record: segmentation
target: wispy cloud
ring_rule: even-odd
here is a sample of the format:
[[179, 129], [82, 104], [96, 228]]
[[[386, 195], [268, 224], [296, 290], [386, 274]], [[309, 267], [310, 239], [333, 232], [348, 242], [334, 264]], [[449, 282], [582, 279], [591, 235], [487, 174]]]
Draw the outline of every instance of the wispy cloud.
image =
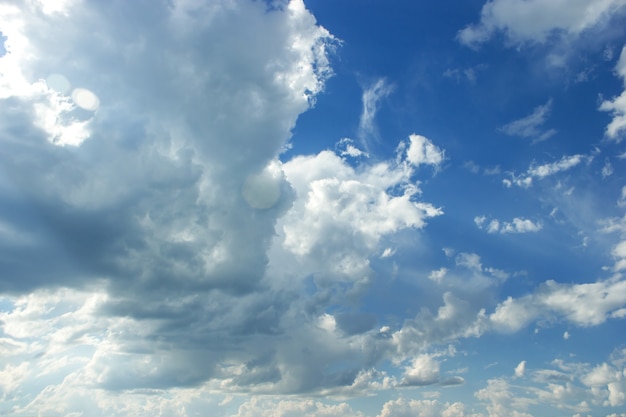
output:
[[527, 116], [509, 123], [499, 128], [500, 131], [509, 136], [516, 136], [524, 138], [531, 138], [533, 143], [543, 141], [551, 137], [558, 132], [554, 129], [543, 130], [542, 128], [550, 114], [552, 107], [552, 98], [543, 105], [536, 107], [532, 113]]
[[384, 78], [380, 78], [375, 83], [364, 89], [362, 96], [362, 112], [360, 118], [358, 136], [367, 151], [369, 148], [368, 142], [371, 138], [378, 140], [378, 131], [375, 122], [375, 118], [379, 108], [380, 101], [391, 94], [395, 88]]
[[508, 187], [515, 185], [525, 188], [531, 187], [534, 179], [542, 179], [546, 177], [551, 176], [563, 171], [566, 171], [576, 166], [585, 160], [589, 160], [593, 157], [578, 154], [577, 155], [565, 156], [558, 161], [540, 165], [532, 165], [525, 174], [517, 176], [513, 174], [511, 179], [504, 179], [503, 184]]

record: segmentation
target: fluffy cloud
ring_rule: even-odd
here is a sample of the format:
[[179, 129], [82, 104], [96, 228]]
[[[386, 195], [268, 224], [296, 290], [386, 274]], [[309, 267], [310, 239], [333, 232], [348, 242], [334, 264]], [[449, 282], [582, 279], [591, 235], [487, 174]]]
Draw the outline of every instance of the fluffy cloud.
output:
[[439, 381], [440, 365], [433, 355], [425, 354], [419, 356], [413, 360], [406, 370], [403, 380], [401, 381], [401, 385], [411, 386], [414, 385], [420, 386], [433, 384]]
[[499, 233], [503, 234], [510, 233], [521, 233], [536, 232], [540, 231], [543, 227], [541, 223], [522, 218], [515, 218], [510, 222], [503, 222], [496, 219], [492, 219], [486, 225], [485, 223], [487, 219], [485, 216], [478, 216], [474, 218], [475, 224], [481, 229], [485, 228], [488, 233]]
[[588, 29], [602, 25], [614, 14], [621, 11], [626, 3], [622, 0], [606, 0], [590, 2], [586, 0], [569, 1], [565, 0], [534, 0], [530, 1], [518, 0], [489, 0], [483, 6], [480, 20], [478, 24], [468, 26], [459, 32], [458, 37], [463, 44], [475, 47], [487, 41], [497, 32], [504, 32], [509, 41], [516, 44], [526, 42], [544, 42], [554, 35], [566, 35], [574, 38]]
[[[379, 245], [383, 237], [407, 228], [419, 229], [425, 226], [426, 219], [443, 214], [442, 210], [432, 205], [417, 200], [420, 190], [412, 179], [422, 162], [411, 158], [411, 145], [399, 147], [398, 160], [363, 165], [357, 170], [334, 152], [324, 151], [314, 156], [299, 156], [285, 163], [283, 167], [286, 177], [298, 196], [292, 208], [278, 223], [279, 237], [283, 239], [282, 248], [299, 257], [312, 272], [317, 272], [321, 280], [325, 274], [341, 281], [352, 280], [366, 282], [370, 275], [369, 256], [382, 251]], [[302, 272], [303, 264], [297, 267]]]
[[500, 130], [507, 135], [533, 139], [533, 142], [537, 142], [545, 140], [556, 134], [556, 130], [552, 129], [546, 130], [542, 130], [542, 128], [551, 111], [552, 105], [552, 101], [551, 99], [543, 105], [536, 107], [532, 114], [518, 120], [509, 123], [501, 127]]
[[[7, 53], [0, 58], [1, 139], [3, 148], [0, 207], [1, 291], [12, 293], [2, 301], [11, 307], [2, 313], [2, 395], [5, 405], [26, 412], [67, 413], [88, 411], [93, 415], [156, 414], [185, 415], [192, 401], [207, 402], [201, 392], [246, 393], [311, 393], [353, 396], [392, 386], [394, 381], [374, 367], [395, 351], [389, 331], [378, 331], [375, 315], [348, 308], [327, 313], [346, 293], [363, 288], [374, 275], [370, 263], [383, 252], [382, 241], [405, 229], [423, 229], [428, 219], [442, 214], [442, 209], [421, 200], [417, 177], [422, 165], [440, 165], [444, 152], [423, 136], [411, 135], [393, 160], [351, 165], [344, 157], [365, 156], [355, 146], [342, 141], [343, 151], [296, 157], [283, 163], [276, 159], [287, 143], [298, 115], [310, 108], [331, 72], [326, 55], [335, 42], [298, 0], [272, 4], [244, 0], [201, 3], [181, 1], [144, 4], [85, 2], [66, 3], [62, 11], [42, 10], [39, 2], [1, 8]], [[349, 409], [311, 404], [282, 403], [286, 414], [301, 411], [321, 415], [352, 414]]]
[[525, 411], [532, 402], [527, 398], [517, 394], [506, 379], [489, 379], [486, 387], [480, 390], [475, 393], [476, 398], [485, 402], [489, 417], [533, 417]]
[[432, 143], [428, 138], [420, 135], [413, 134], [409, 136], [409, 147], [407, 151], [407, 158], [410, 163], [416, 166], [423, 164], [431, 165], [438, 167], [443, 161], [445, 157], [443, 151]]
[[411, 417], [417, 415], [427, 417], [434, 417], [438, 416], [447, 417], [463, 417], [465, 408], [463, 404], [459, 402], [451, 403], [442, 403], [436, 400], [417, 400], [401, 397], [396, 400], [392, 400], [384, 404], [383, 409], [377, 417]]
[[287, 401], [280, 401], [262, 400], [254, 398], [239, 407], [238, 413], [230, 417], [293, 417], [297, 416], [308, 417], [363, 417], [362, 413], [353, 411], [347, 404], [329, 405], [311, 400], [307, 400], [299, 401], [295, 400]]
[[553, 281], [548, 281], [534, 293], [515, 299], [510, 297], [498, 305], [494, 312], [489, 316], [489, 320], [494, 329], [501, 331], [517, 331], [531, 322], [539, 318], [561, 318], [580, 326], [589, 326], [601, 324], [626, 304], [626, 281], [613, 281], [609, 280], [585, 284], [560, 284]]
[[410, 358], [417, 354], [434, 345], [443, 344], [462, 338], [479, 337], [485, 330], [486, 315], [483, 309], [456, 295], [451, 292], [446, 292], [443, 296], [443, 305], [438, 308], [436, 315], [424, 308], [415, 318], [406, 320], [401, 328], [392, 334], [392, 341], [397, 352], [395, 356], [396, 360]]
[[[90, 277], [106, 277], [126, 292], [130, 277], [137, 277], [129, 287], [142, 287], [145, 292], [188, 285], [245, 291], [261, 279], [275, 220], [290, 203], [289, 187], [272, 160], [288, 139], [297, 116], [308, 108], [330, 71], [325, 52], [332, 37], [311, 17], [301, 1], [293, 1], [267, 14], [263, 4], [223, 2], [188, 13], [189, 3], [150, 5], [150, 19], [141, 17], [143, 6], [79, 2], [61, 13], [52, 13], [39, 20], [37, 7], [3, 7], [3, 19], [8, 22], [6, 53], [0, 60], [10, 70], [3, 86], [3, 100], [9, 112], [3, 112], [3, 145], [8, 151], [2, 161], [12, 180], [3, 179], [3, 207], [10, 207], [5, 215], [18, 233], [37, 237], [36, 241], [12, 249], [11, 262], [2, 267], [20, 280], [2, 281], [2, 287], [19, 284], [23, 290], [45, 284], [39, 280], [46, 270], [46, 282], [56, 285]], [[68, 97], [40, 82], [51, 74], [61, 74], [74, 85], [89, 87], [100, 99], [98, 111], [85, 113], [71, 104]], [[199, 42], [206, 45], [201, 54], [193, 45]], [[240, 54], [242, 44], [255, 53]], [[249, 205], [241, 205], [242, 191]], [[37, 174], [45, 165], [47, 176]], [[232, 32], [224, 44], [222, 34]], [[82, 123], [77, 136], [76, 123]], [[121, 50], [111, 45], [126, 45]]]

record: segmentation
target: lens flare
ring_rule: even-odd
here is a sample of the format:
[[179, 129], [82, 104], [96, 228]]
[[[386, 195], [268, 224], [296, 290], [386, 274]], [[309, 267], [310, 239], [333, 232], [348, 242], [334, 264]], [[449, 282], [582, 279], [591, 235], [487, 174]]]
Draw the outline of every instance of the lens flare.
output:
[[71, 96], [75, 104], [80, 107], [86, 110], [93, 111], [97, 110], [100, 104], [99, 98], [91, 91], [87, 89], [83, 88], [77, 88], [72, 91]]

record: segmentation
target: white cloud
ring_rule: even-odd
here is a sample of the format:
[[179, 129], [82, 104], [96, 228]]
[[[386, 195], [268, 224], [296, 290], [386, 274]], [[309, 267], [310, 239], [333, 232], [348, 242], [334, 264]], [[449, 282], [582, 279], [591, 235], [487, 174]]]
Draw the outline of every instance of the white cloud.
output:
[[476, 398], [485, 402], [489, 417], [533, 417], [525, 411], [533, 401], [525, 397], [514, 391], [513, 387], [504, 379], [491, 379], [487, 381], [487, 386], [481, 389], [475, 393]]
[[539, 106], [534, 109], [533, 113], [525, 117], [502, 126], [499, 130], [510, 136], [518, 136], [524, 138], [532, 138], [534, 143], [548, 139], [558, 132], [554, 129], [543, 130], [542, 128], [546, 121], [552, 109], [552, 98], [543, 105]]
[[[626, 403], [626, 370], [619, 366], [614, 366], [606, 363], [602, 363], [592, 369], [587, 373], [581, 377], [581, 381], [592, 389], [593, 394], [603, 400], [603, 405], [615, 407], [621, 406]], [[605, 388], [602, 390], [597, 388]]]
[[364, 89], [362, 96], [362, 103], [363, 107], [359, 123], [359, 137], [367, 150], [368, 147], [368, 139], [372, 138], [377, 138], [378, 135], [375, 123], [375, 118], [378, 111], [380, 101], [391, 94], [394, 89], [393, 85], [389, 84], [386, 79], [380, 78], [370, 86]]
[[456, 265], [465, 267], [471, 270], [482, 271], [482, 265], [480, 261], [480, 256], [474, 253], [460, 253], [455, 260]]
[[573, 168], [582, 162], [591, 158], [577, 153], [576, 155], [564, 156], [558, 161], [541, 165], [537, 165], [534, 163], [529, 167], [526, 173], [519, 176], [512, 175], [512, 180], [504, 179], [503, 182], [505, 186], [509, 187], [514, 184], [523, 188], [529, 188], [533, 183], [533, 178], [542, 179]]
[[448, 272], [447, 268], [443, 267], [442, 268], [432, 271], [429, 275], [429, 279], [430, 279], [436, 282], [441, 282], [447, 273]]
[[343, 138], [338, 142], [337, 147], [341, 156], [349, 156], [353, 158], [365, 157], [368, 158], [369, 154], [361, 150], [354, 146], [354, 142], [348, 138]]
[[609, 160], [607, 160], [604, 165], [601, 172], [603, 179], [612, 175], [614, 171], [613, 167]]
[[[626, 90], [621, 93], [621, 95], [610, 100], [603, 101], [600, 106], [600, 110], [610, 112], [613, 118], [606, 129], [606, 136], [614, 141], [619, 142], [623, 139], [623, 133], [626, 128]], [[621, 78], [626, 86], [626, 45], [622, 50], [618, 63], [615, 69], [616, 74]]]
[[379, 162], [371, 165], [363, 163], [357, 171], [333, 152], [324, 151], [314, 156], [299, 156], [285, 163], [283, 167], [286, 177], [298, 196], [293, 207], [279, 222], [277, 227], [281, 231], [282, 247], [289, 252], [314, 262], [307, 267], [317, 271], [325, 271], [333, 276], [353, 280], [367, 280], [370, 273], [369, 257], [382, 250], [379, 245], [383, 237], [408, 228], [420, 229], [426, 225], [426, 219], [443, 214], [441, 210], [428, 203], [417, 201], [418, 189], [412, 181], [414, 166], [408, 155], [398, 161]]
[[[544, 228], [540, 222], [534, 222], [528, 219], [520, 218], [515, 217], [511, 222], [506, 222], [493, 219], [487, 224], [486, 231], [489, 233], [499, 233], [503, 234], [512, 233], [522, 233], [537, 232]], [[477, 216], [474, 220], [479, 229], [483, 229], [487, 218], [484, 216]]]
[[429, 139], [421, 135], [411, 134], [409, 137], [410, 142], [407, 152], [407, 160], [416, 167], [423, 164], [430, 165], [437, 167], [444, 161], [445, 156], [443, 151], [432, 143]]
[[528, 174], [533, 177], [539, 178], [543, 178], [547, 176], [553, 175], [559, 172], [568, 170], [574, 167], [584, 160], [583, 155], [573, 155], [564, 157], [559, 161], [552, 163], [535, 166], [531, 166], [528, 171]]
[[516, 367], [514, 371], [514, 375], [519, 378], [523, 377], [525, 375], [526, 365], [526, 361], [521, 361]]
[[342, 403], [335, 405], [329, 405], [318, 401], [308, 400], [278, 400], [262, 399], [255, 397], [240, 406], [237, 413], [230, 417], [289, 417], [293, 416], [314, 417], [362, 417], [363, 413], [352, 410], [348, 404]]
[[420, 386], [431, 385], [439, 382], [440, 376], [440, 363], [436, 360], [435, 355], [427, 354], [422, 354], [412, 360], [410, 365], [405, 370], [405, 372], [400, 384], [404, 386]]
[[486, 216], [476, 216], [474, 219], [475, 224], [480, 228], [482, 228], [486, 220]]
[[586, 30], [603, 25], [611, 16], [621, 10], [626, 3], [624, 0], [599, 0], [595, 1], [579, 0], [570, 1], [566, 0], [490, 0], [485, 3], [481, 11], [481, 18], [478, 24], [470, 25], [459, 32], [458, 39], [464, 44], [472, 47], [476, 47], [490, 39], [496, 32], [504, 32], [510, 42], [517, 44], [527, 42], [545, 42], [553, 35], [565, 35], [571, 37], [576, 37]]
[[389, 401], [385, 403], [381, 412], [377, 417], [412, 417], [418, 415], [422, 417], [463, 417], [465, 414], [465, 407], [461, 402], [449, 403], [442, 403], [437, 400], [417, 400], [401, 397], [397, 399]]
[[449, 290], [443, 294], [443, 304], [438, 308], [436, 315], [428, 310], [424, 309], [413, 318], [405, 321], [402, 328], [392, 334], [392, 341], [397, 353], [394, 359], [399, 360], [413, 357], [431, 346], [444, 344], [460, 338], [478, 337], [485, 331], [487, 318], [483, 309], [456, 295]]
[[534, 293], [515, 299], [510, 297], [498, 305], [494, 312], [489, 317], [490, 323], [496, 331], [516, 331], [526, 326], [538, 318], [551, 318], [556, 317], [580, 326], [589, 326], [598, 325], [606, 321], [613, 313], [626, 305], [626, 281], [603, 281], [585, 284], [560, 284], [553, 281], [548, 281]]
[[[354, 167], [332, 152], [300, 159], [310, 172], [301, 171], [294, 160], [282, 165], [275, 159], [287, 143], [297, 117], [309, 108], [330, 73], [326, 54], [334, 41], [298, 0], [268, 10], [264, 2], [159, 3], [144, 9], [132, 3], [77, 2], [65, 12], [41, 18], [38, 3], [2, 8], [8, 53], [1, 57], [0, 101], [12, 111], [0, 113], [3, 171], [12, 174], [1, 178], [3, 205], [10, 202], [19, 214], [2, 219], [0, 246], [12, 252], [2, 259], [1, 290], [34, 295], [12, 298], [13, 310], [2, 314], [3, 343], [12, 367], [2, 366], [4, 391], [18, 394], [10, 405], [19, 408], [33, 400], [26, 413], [89, 413], [95, 415], [152, 414], [185, 415], [175, 389], [196, 396], [198, 392], [343, 392], [355, 395], [382, 385], [383, 375], [368, 371], [388, 349], [371, 316], [357, 313], [333, 314], [334, 329], [318, 327], [325, 290], [320, 283], [318, 304], [312, 303], [304, 288], [306, 279], [326, 264], [330, 275], [361, 281], [369, 272], [369, 259], [382, 253], [381, 239], [406, 228], [419, 228], [442, 211], [419, 199], [413, 164], [406, 159]], [[273, 245], [280, 247], [296, 273], [269, 271], [275, 263]], [[326, 262], [325, 251], [334, 249], [332, 238], [345, 239], [333, 265]], [[71, 88], [89, 89], [95, 96], [80, 91], [71, 103]], [[131, 394], [137, 390], [158, 390], [159, 396]], [[84, 131], [71, 130], [71, 122], [84, 123]], [[71, 86], [63, 86], [53, 74], [62, 75]], [[343, 233], [325, 234], [337, 225]], [[304, 235], [283, 234], [283, 227]], [[57, 92], [38, 79], [48, 79]], [[74, 108], [76, 103], [96, 111]], [[12, 236], [24, 237], [17, 246]], [[46, 293], [45, 287], [61, 288]]]
[[[298, 115], [310, 108], [331, 72], [326, 55], [335, 41], [298, 0], [273, 5], [250, 1], [160, 3], [144, 10], [130, 3], [80, 3], [41, 20], [37, 4], [16, 6], [5, 13], [8, 54], [1, 57], [0, 100], [12, 110], [0, 114], [1, 165], [18, 184], [1, 177], [2, 197], [21, 213], [0, 222], [0, 247], [11, 249], [10, 257], [3, 257], [0, 290], [28, 294], [7, 299], [13, 310], [1, 313], [3, 338], [0, 347], [11, 366], [1, 366], [3, 395], [12, 396], [10, 406], [23, 413], [69, 414], [82, 412], [93, 416], [154, 415], [191, 416], [194, 400], [199, 408], [213, 402], [210, 395], [301, 393], [352, 397], [391, 387], [398, 382], [374, 367], [395, 353], [391, 329], [380, 324], [374, 315], [357, 311], [324, 311], [340, 299], [342, 303], [372, 277], [371, 260], [393, 255], [393, 235], [406, 229], [420, 229], [443, 210], [421, 199], [417, 171], [423, 165], [439, 166], [444, 152], [423, 136], [411, 135], [392, 160], [371, 162], [350, 141], [340, 141], [337, 152], [325, 151], [280, 163], [276, 157], [285, 148]], [[344, 405], [281, 403], [285, 413], [305, 412], [314, 415], [356, 415]], [[377, 102], [390, 86], [382, 84], [368, 94], [367, 114], [373, 121]], [[261, 415], [271, 409], [255, 412], [250, 402], [239, 411]], [[459, 384], [461, 379], [445, 378], [442, 383]]]

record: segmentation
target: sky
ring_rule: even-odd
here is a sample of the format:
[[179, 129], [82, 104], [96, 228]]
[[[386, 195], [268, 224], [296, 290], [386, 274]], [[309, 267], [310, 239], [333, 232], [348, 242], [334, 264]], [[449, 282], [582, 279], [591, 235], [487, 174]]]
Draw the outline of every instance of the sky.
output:
[[135, 0], [0, 0], [0, 417], [197, 417], [429, 417], [626, 417], [626, 0]]

